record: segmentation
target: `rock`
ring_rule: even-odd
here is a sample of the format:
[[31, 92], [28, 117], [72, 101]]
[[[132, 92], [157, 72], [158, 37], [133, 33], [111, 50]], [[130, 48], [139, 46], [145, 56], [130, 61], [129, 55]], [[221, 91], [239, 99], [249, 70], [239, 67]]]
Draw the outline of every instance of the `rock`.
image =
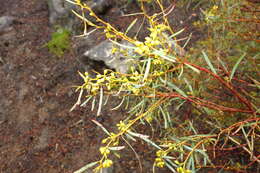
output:
[[59, 0], [48, 0], [49, 16], [49, 20], [50, 24], [54, 24], [56, 21], [60, 16], [64, 16], [68, 10], [69, 9], [65, 9], [63, 5], [63, 2], [65, 1]]
[[10, 28], [13, 23], [15, 19], [14, 17], [10, 16], [4, 16], [0, 17], [0, 32], [4, 32], [5, 31], [9, 29], [7, 28]]
[[112, 5], [112, 1], [110, 0], [93, 0], [92, 2], [91, 0], [89, 4], [88, 4], [91, 9], [97, 14], [102, 14], [106, 12]]
[[87, 31], [91, 33], [86, 36], [82, 37], [73, 37], [72, 40], [74, 44], [72, 44], [74, 50], [76, 50], [77, 54], [81, 55], [84, 54], [85, 51], [90, 49], [94, 47], [96, 45], [100, 43], [106, 39], [102, 30], [95, 30], [95, 32], [93, 28], [93, 30]]
[[49, 23], [52, 25], [60, 25], [68, 29], [72, 29], [73, 24], [75, 24], [76, 19], [74, 14], [71, 13], [71, 10], [76, 6], [64, 0], [48, 0], [49, 16]]
[[[112, 41], [107, 40], [102, 42], [101, 43], [89, 50], [84, 53], [84, 57], [82, 58], [88, 58], [95, 61], [103, 61], [107, 67], [108, 67], [117, 71], [121, 73], [127, 73], [128, 70], [130, 65], [131, 65], [131, 61], [130, 56], [128, 57], [122, 53], [121, 54], [118, 50], [114, 53], [112, 53], [112, 51], [113, 47], [118, 48], [120, 47], [116, 45], [111, 42]], [[131, 46], [131, 44], [130, 43], [126, 41], [121, 41], [123, 42], [119, 43], [125, 46]], [[127, 50], [128, 54], [129, 55], [133, 55], [133, 51], [131, 50]], [[119, 48], [122, 50], [126, 50], [126, 48]]]
[[[81, 23], [80, 19], [74, 14], [70, 10], [74, 10], [80, 14], [81, 14], [81, 9], [76, 5], [66, 1], [67, 0], [48, 0], [49, 16], [49, 21], [50, 25], [59, 25], [76, 33], [77, 33], [77, 28], [81, 28], [79, 26]], [[105, 13], [107, 9], [112, 5], [111, 0], [91, 0], [93, 1], [89, 1], [85, 2], [88, 6], [92, 8], [93, 11], [97, 14], [101, 14]], [[95, 22], [94, 18], [88, 15], [88, 11], [85, 15], [85, 17], [93, 22]]]
[[[105, 40], [96, 46], [86, 51], [79, 61], [84, 65], [85, 65], [84, 69], [89, 72], [89, 68], [92, 69], [98, 69], [95, 64], [88, 60], [90, 60], [98, 62], [104, 62], [104, 63], [108, 68], [113, 69], [121, 73], [127, 73], [129, 70], [129, 66], [133, 65], [133, 61], [132, 57], [136, 55], [133, 50], [134, 49], [128, 48], [125, 47], [132, 47], [134, 46], [130, 43], [126, 41], [121, 41], [120, 43], [122, 46], [115, 45], [114, 43], [108, 40]], [[185, 55], [185, 51], [182, 47], [178, 45], [176, 41], [172, 39], [167, 40], [171, 44], [171, 48], [176, 52], [176, 54], [182, 57]], [[115, 48], [119, 49], [120, 46], [120, 51], [117, 50], [115, 53], [112, 53], [112, 49]], [[168, 38], [167, 34], [163, 35], [167, 38]], [[93, 39], [91, 36], [90, 39], [92, 38]], [[91, 39], [90, 42], [91, 44]], [[128, 53], [123, 53], [126, 52]]]

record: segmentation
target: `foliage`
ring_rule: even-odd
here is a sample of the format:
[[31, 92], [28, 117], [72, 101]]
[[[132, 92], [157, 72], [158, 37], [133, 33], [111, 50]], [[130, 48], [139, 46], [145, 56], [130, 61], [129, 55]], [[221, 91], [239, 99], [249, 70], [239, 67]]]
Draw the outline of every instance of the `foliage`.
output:
[[[109, 136], [101, 141], [103, 145], [100, 149], [101, 159], [86, 166], [82, 171], [92, 166], [96, 166], [95, 171], [109, 167], [113, 164], [111, 154], [117, 154], [119, 150], [124, 149], [123, 143], [129, 145], [130, 140], [134, 141], [138, 138], [155, 148], [156, 152], [153, 168], [158, 167], [168, 167], [172, 172], [187, 173], [209, 168], [235, 171], [252, 170], [260, 163], [258, 145], [259, 147], [259, 98], [257, 98], [259, 91], [257, 60], [259, 50], [258, 37], [256, 26], [259, 21], [254, 12], [252, 4], [245, 0], [215, 0], [208, 4], [200, 4], [203, 13], [202, 20], [193, 24], [207, 35], [186, 52], [177, 43], [176, 36], [184, 30], [176, 32], [169, 24], [165, 10], [160, 0], [155, 1], [163, 13], [150, 15], [145, 13], [145, 3], [140, 1], [143, 13], [150, 25], [148, 29], [150, 33], [143, 42], [129, 37], [101, 19], [86, 5], [79, 0], [69, 1], [87, 11], [96, 19], [97, 25], [74, 11], [75, 15], [84, 21], [85, 28], [83, 35], [87, 34], [87, 26], [91, 26], [97, 29], [103, 29], [108, 39], [117, 45], [133, 50], [135, 55], [125, 52], [134, 65], [129, 69], [129, 73], [125, 74], [106, 69], [103, 74], [97, 73], [95, 77], [90, 77], [88, 72], [80, 73], [85, 82], [76, 89], [80, 92], [78, 101], [76, 105], [84, 105], [91, 100], [94, 105], [99, 98], [97, 115], [101, 115], [104, 95], [115, 95], [123, 100], [115, 109], [125, 105], [132, 105], [129, 117], [117, 123], [117, 132], [110, 132], [99, 123], [94, 121]], [[137, 131], [137, 125], [146, 124], [147, 130], [156, 123], [160, 124], [160, 128], [157, 136], [152, 138]], [[119, 38], [131, 42], [132, 46], [120, 45]], [[87, 99], [81, 104], [81, 100], [84, 92], [87, 92]], [[113, 49], [112, 51], [122, 51], [126, 49]], [[246, 7], [251, 7], [246, 11], [242, 10]], [[227, 152], [229, 157], [223, 157]]]
[[70, 31], [64, 28], [58, 26], [56, 32], [52, 33], [51, 38], [51, 40], [44, 46], [47, 46], [50, 52], [59, 57], [62, 57], [64, 55], [65, 51], [69, 49], [70, 47]]

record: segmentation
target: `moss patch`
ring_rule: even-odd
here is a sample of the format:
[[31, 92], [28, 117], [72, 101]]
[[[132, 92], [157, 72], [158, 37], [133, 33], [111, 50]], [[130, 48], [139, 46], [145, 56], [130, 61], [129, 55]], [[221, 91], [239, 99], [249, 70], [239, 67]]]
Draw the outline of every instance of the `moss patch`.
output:
[[59, 57], [62, 57], [67, 50], [71, 47], [70, 44], [70, 31], [66, 29], [59, 27], [57, 27], [57, 31], [53, 33], [52, 32], [51, 39], [45, 46], [47, 46], [50, 52]]

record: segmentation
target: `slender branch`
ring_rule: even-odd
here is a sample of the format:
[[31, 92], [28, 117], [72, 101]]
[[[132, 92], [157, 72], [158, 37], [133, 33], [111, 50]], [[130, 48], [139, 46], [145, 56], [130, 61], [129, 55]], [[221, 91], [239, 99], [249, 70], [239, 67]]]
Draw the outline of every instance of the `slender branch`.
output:
[[236, 97], [243, 103], [248, 107], [251, 112], [254, 112], [251, 104], [247, 99], [243, 97], [228, 83], [224, 81], [221, 77], [207, 69], [188, 62], [185, 62], [183, 63], [194, 67], [201, 71], [203, 71], [209, 74], [215, 78], [219, 81], [231, 91], [235, 97]]

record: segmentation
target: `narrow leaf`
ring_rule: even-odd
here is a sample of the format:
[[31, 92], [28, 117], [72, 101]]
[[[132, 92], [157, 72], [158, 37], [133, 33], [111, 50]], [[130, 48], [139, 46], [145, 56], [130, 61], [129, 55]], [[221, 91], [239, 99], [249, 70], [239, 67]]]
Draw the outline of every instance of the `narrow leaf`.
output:
[[181, 30], [171, 35], [169, 38], [172, 38], [178, 35], [184, 31], [184, 29], [181, 29]]
[[162, 82], [167, 84], [168, 85], [173, 89], [180, 94], [185, 97], [189, 97], [183, 92], [185, 91], [183, 91], [175, 85], [174, 84], [164, 80], [161, 78], [160, 79]]
[[128, 138], [134, 141], [135, 143], [136, 141], [136, 139], [131, 136], [132, 135], [126, 134], [125, 134], [127, 138]]
[[100, 91], [100, 96], [99, 101], [99, 105], [97, 113], [97, 116], [100, 116], [102, 107], [103, 99], [103, 89], [101, 86]]
[[209, 59], [207, 55], [203, 50], [202, 52], [203, 56], [206, 62], [207, 63], [211, 70], [214, 74], [218, 74], [217, 73], [215, 69]]
[[90, 101], [93, 96], [88, 96], [88, 98], [79, 106], [83, 107]]
[[137, 21], [137, 17], [129, 26], [126, 31], [125, 33], [127, 36], [127, 34], [132, 27], [134, 26]]
[[88, 164], [76, 171], [73, 173], [82, 173], [86, 171], [88, 169], [96, 165], [97, 163], [98, 165], [98, 160], [97, 162], [93, 162]]
[[145, 74], [144, 75], [143, 82], [146, 80], [149, 74], [150, 69], [151, 65], [151, 59], [149, 58], [147, 63], [146, 66]]
[[172, 56], [168, 55], [166, 56], [164, 53], [164, 52], [158, 50], [154, 50], [156, 51], [153, 51], [153, 54], [157, 55], [164, 59], [168, 60], [168, 61], [176, 63], [174, 62], [176, 62], [176, 58]]
[[125, 146], [119, 146], [115, 147], [109, 147], [109, 149], [113, 151], [117, 151], [121, 150], [125, 148]]
[[120, 108], [124, 102], [125, 98], [124, 96], [123, 98], [120, 103], [120, 104], [110, 110], [116, 110]]
[[136, 137], [143, 139], [145, 138], [145, 139], [149, 138], [149, 136], [138, 133], [132, 132], [130, 130], [126, 132], [128, 133], [128, 134], [133, 136]]
[[230, 80], [232, 80], [232, 79], [239, 64], [245, 56], [246, 54], [245, 52], [238, 60], [234, 66], [230, 75]]
[[129, 50], [134, 49], [136, 48], [132, 46], [128, 46], [124, 44], [121, 44], [115, 41], [110, 39], [109, 41], [110, 41], [114, 44], [118, 46], [126, 49], [131, 49]]
[[197, 73], [200, 74], [200, 71], [196, 68], [188, 64], [185, 64], [185, 65]]
[[106, 128], [101, 124], [97, 121], [96, 120], [92, 120], [92, 122], [93, 122], [103, 130], [106, 134], [110, 136], [110, 134]]

